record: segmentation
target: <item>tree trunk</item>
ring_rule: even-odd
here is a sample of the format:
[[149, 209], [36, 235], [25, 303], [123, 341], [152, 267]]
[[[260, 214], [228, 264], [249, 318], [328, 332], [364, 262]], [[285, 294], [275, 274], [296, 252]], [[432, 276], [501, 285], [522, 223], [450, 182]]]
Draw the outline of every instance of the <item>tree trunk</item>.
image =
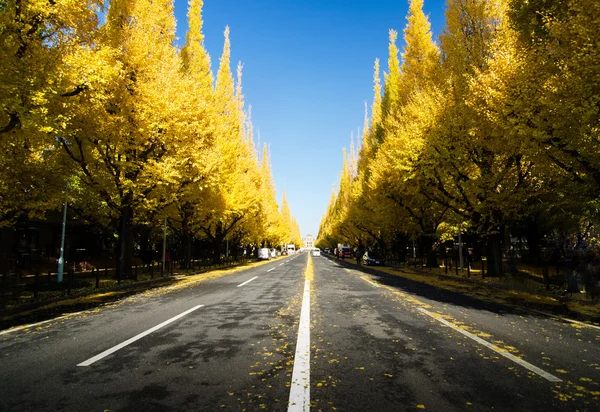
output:
[[124, 206], [122, 206], [120, 211], [119, 232], [119, 240], [118, 245], [119, 249], [117, 271], [117, 277], [122, 278], [129, 278], [133, 277], [132, 271], [133, 257], [133, 209], [130, 204], [131, 195], [127, 195], [124, 200]]
[[221, 258], [222, 246], [224, 238], [224, 234], [219, 234], [214, 238], [213, 243], [213, 264], [217, 265], [221, 263]]
[[542, 236], [539, 226], [536, 220], [534, 220], [527, 223], [527, 229], [525, 235], [527, 241], [527, 245], [529, 250], [529, 260], [531, 264], [538, 265], [542, 263], [541, 256], [541, 247], [540, 247]]
[[500, 241], [500, 235], [490, 235], [487, 240], [486, 250], [487, 260], [487, 276], [502, 276], [502, 257]]
[[432, 236], [423, 236], [423, 243], [424, 251], [426, 258], [426, 267], [431, 268], [438, 268], [439, 266], [435, 250], [432, 249], [436, 239]]
[[191, 230], [188, 219], [185, 216], [182, 222], [182, 238], [184, 255], [184, 259], [182, 263], [182, 269], [189, 269], [191, 264], [192, 256], [192, 240], [193, 236], [192, 235]]

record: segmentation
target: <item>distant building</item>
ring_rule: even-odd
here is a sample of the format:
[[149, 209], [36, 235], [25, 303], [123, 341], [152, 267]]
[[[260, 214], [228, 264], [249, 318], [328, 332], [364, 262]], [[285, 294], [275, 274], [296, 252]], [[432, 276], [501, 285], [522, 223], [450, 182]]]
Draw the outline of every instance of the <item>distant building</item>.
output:
[[314, 248], [314, 243], [315, 239], [314, 238], [311, 234], [307, 234], [306, 237], [303, 238], [304, 248], [306, 249], [310, 249]]

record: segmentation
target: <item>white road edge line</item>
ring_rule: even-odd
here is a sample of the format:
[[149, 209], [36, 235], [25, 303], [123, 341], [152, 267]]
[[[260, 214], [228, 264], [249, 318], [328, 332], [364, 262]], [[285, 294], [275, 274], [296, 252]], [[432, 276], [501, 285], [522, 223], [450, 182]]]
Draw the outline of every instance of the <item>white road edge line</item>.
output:
[[380, 285], [375, 283], [368, 279], [363, 277], [360, 278], [362, 279], [373, 286], [377, 288], [381, 287], [380, 286]]
[[256, 276], [252, 278], [241, 284], [237, 285], [237, 287], [241, 287], [249, 283], [257, 278], [259, 276]]
[[539, 368], [515, 356], [508, 352], [502, 350], [498, 347], [462, 329], [440, 317], [422, 308], [418, 308], [418, 310], [445, 325], [464, 335], [482, 345], [494, 351], [504, 357], [524, 367], [525, 368], [551, 382], [563, 382], [560, 378], [550, 374]]
[[44, 321], [16, 327], [0, 332], [0, 336], [14, 332], [26, 329], [34, 328], [44, 324], [57, 321], [78, 315], [84, 314], [93, 312], [90, 310], [86, 310], [84, 311], [76, 312], [68, 314], [51, 319]]
[[550, 317], [550, 318], [567, 322], [579, 325], [583, 327], [587, 327], [591, 328], [598, 329], [600, 330], [600, 326], [575, 320], [573, 319], [567, 318], [560, 316], [555, 315], [545, 311], [535, 310], [532, 312], [539, 314]]
[[579, 325], [579, 326], [592, 328], [599, 329], [600, 331], [600, 326], [598, 326], [575, 320], [567, 318], [559, 317], [558, 318], [558, 319], [563, 320], [567, 322]]
[[87, 360], [76, 365], [77, 366], [88, 366], [105, 357], [117, 351], [142, 338], [167, 325], [179, 319], [200, 308], [205, 305], [198, 305], [153, 327], [103, 352]]
[[272, 268], [268, 270], [266, 271], [269, 272], [270, 272], [274, 270], [276, 268]]
[[303, 300], [300, 317], [298, 334], [290, 392], [288, 407], [288, 412], [310, 412], [310, 281], [306, 278], [304, 289]]

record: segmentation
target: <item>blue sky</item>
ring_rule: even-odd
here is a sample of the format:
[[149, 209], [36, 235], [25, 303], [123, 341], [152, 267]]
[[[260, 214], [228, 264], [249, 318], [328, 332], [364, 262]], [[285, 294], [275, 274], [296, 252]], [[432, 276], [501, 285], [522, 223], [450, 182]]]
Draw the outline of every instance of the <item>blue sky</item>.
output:
[[[316, 236], [321, 219], [327, 208], [333, 185], [337, 186], [342, 165], [342, 147], [349, 148], [351, 132], [356, 137], [358, 128], [363, 128], [364, 102], [370, 107], [373, 96], [373, 66], [375, 58], [380, 58], [382, 71], [387, 69], [388, 31], [393, 28], [400, 33], [399, 48], [403, 45], [401, 35], [406, 23], [408, 0], [204, 0], [203, 12], [205, 45], [211, 57], [213, 71], [216, 75], [223, 46], [223, 32], [226, 25], [230, 27], [232, 66], [233, 71], [239, 60], [243, 63], [243, 89], [246, 105], [252, 105], [252, 119], [255, 130], [260, 131], [261, 141], [270, 145], [273, 173], [279, 201], [285, 189], [292, 212], [299, 224], [303, 236], [309, 233]], [[429, 16], [436, 37], [444, 25], [444, 0], [425, 0], [425, 11]], [[181, 45], [185, 41], [187, 1], [175, 0], [175, 10], [178, 26], [177, 34]]]

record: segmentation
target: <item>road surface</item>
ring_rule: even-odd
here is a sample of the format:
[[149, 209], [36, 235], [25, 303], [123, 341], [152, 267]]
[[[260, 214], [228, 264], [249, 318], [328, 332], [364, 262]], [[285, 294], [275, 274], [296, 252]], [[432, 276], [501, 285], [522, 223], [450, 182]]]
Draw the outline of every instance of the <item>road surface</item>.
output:
[[600, 403], [600, 329], [498, 305], [490, 305], [391, 276], [345, 268], [333, 259], [302, 254], [278, 259], [264, 265], [182, 288], [167, 288], [131, 297], [112, 305], [28, 327], [0, 332], [0, 411], [217, 411], [221, 410], [314, 411], [432, 411], [597, 410]]

